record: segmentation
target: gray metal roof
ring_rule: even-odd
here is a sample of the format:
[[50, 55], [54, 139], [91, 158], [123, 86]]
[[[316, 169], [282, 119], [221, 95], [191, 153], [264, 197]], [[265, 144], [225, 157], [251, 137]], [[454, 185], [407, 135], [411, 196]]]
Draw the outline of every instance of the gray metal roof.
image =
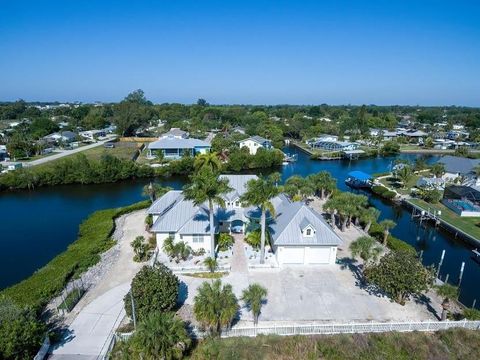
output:
[[255, 175], [241, 174], [243, 175], [222, 175], [219, 177], [224, 178], [229, 180], [229, 186], [234, 190], [225, 195], [226, 200], [231, 201], [238, 199], [242, 195], [246, 192], [246, 186], [247, 182], [251, 180], [257, 179], [259, 178]]
[[[270, 230], [274, 245], [313, 245], [336, 246], [343, 242], [340, 238], [317, 212], [304, 204], [300, 202], [295, 202], [283, 201], [277, 210], [277, 217], [270, 225]], [[315, 233], [310, 237], [303, 236], [302, 231], [309, 224], [315, 229]]]
[[167, 137], [170, 136], [174, 136], [185, 137], [189, 134], [187, 132], [182, 130], [178, 128], [171, 128], [169, 131], [162, 135]]
[[193, 149], [197, 147], [211, 147], [210, 143], [204, 141], [199, 139], [191, 138], [185, 138], [187, 139], [181, 138], [182, 139], [176, 138], [162, 138], [158, 140], [150, 143], [148, 146], [149, 149]]
[[152, 227], [153, 232], [167, 233], [168, 232], [177, 232], [181, 234], [208, 234], [210, 230], [209, 225], [209, 218], [208, 209], [203, 205], [197, 206], [191, 201], [184, 198], [180, 191], [170, 191], [156, 201], [148, 211], [148, 213], [162, 214], [155, 222]]
[[476, 166], [480, 165], [480, 159], [470, 159], [462, 157], [452, 156], [448, 155], [441, 158], [438, 162], [445, 164], [445, 171], [451, 173], [468, 174], [472, 172]]
[[258, 143], [259, 144], [263, 145], [266, 142], [271, 143], [271, 140], [269, 140], [257, 135], [255, 135], [241, 141], [242, 142], [249, 140], [251, 140]]

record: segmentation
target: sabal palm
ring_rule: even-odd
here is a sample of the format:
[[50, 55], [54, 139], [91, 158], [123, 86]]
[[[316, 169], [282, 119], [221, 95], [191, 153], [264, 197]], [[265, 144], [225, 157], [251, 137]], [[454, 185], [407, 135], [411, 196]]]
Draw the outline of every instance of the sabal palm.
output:
[[141, 359], [181, 359], [189, 346], [191, 341], [182, 321], [174, 316], [172, 313], [166, 313], [152, 312], [140, 323], [136, 332], [132, 340], [132, 348], [134, 353]]
[[239, 309], [237, 299], [232, 290], [232, 286], [228, 284], [223, 285], [220, 279], [212, 282], [205, 282], [197, 289], [197, 294], [194, 299], [194, 306], [193, 308], [196, 319], [201, 323], [203, 327], [207, 329], [214, 335], [220, 335], [222, 328], [229, 327]]
[[217, 173], [206, 167], [201, 169], [191, 177], [191, 183], [185, 186], [183, 190], [183, 193], [186, 199], [193, 201], [196, 206], [208, 201], [209, 213], [209, 226], [210, 230], [211, 252], [212, 256], [215, 256], [215, 243], [214, 234], [215, 230], [214, 217], [214, 206], [215, 204], [223, 208], [225, 207], [225, 202], [222, 195], [226, 194], [232, 190], [228, 184], [228, 179], [219, 177]]
[[388, 235], [389, 237], [390, 230], [396, 226], [396, 223], [393, 221], [389, 219], [382, 220], [379, 224], [382, 228], [384, 232], [383, 245], [387, 246]]
[[377, 220], [380, 215], [380, 211], [374, 207], [370, 207], [362, 211], [361, 214], [362, 221], [365, 222], [364, 232], [368, 233], [371, 226], [373, 222]]
[[218, 266], [218, 264], [217, 260], [213, 257], [209, 257], [204, 260], [204, 265], [208, 268], [211, 273], [214, 273]]
[[142, 196], [147, 197], [147, 195], [150, 199], [152, 203], [159, 197], [171, 190], [171, 188], [167, 187], [163, 187], [159, 184], [150, 182], [149, 184], [148, 184], [143, 187]]
[[201, 154], [195, 157], [194, 163], [194, 167], [195, 171], [199, 171], [199, 170], [204, 168], [208, 168], [214, 172], [216, 172], [220, 171], [222, 165], [217, 153], [215, 152], [210, 152], [202, 154]]
[[265, 253], [266, 223], [266, 212], [269, 211], [273, 218], [275, 215], [275, 210], [271, 201], [274, 197], [278, 195], [279, 191], [271, 177], [265, 178], [253, 179], [248, 182], [246, 191], [241, 198], [241, 202], [247, 206], [259, 206], [261, 211], [261, 239], [260, 248], [261, 252], [260, 257], [260, 263], [264, 263]]
[[248, 286], [248, 288], [244, 289], [242, 295], [241, 299], [245, 304], [252, 312], [254, 319], [254, 325], [258, 324], [258, 319], [261, 312], [262, 305], [266, 299], [267, 293], [267, 289], [263, 287], [257, 283], [253, 283]]
[[441, 319], [442, 321], [446, 320], [448, 312], [450, 308], [450, 300], [456, 299], [458, 296], [458, 287], [446, 283], [436, 288], [438, 295], [444, 298], [444, 299], [442, 303], [442, 310]]
[[350, 250], [353, 257], [360, 257], [366, 264], [371, 261], [376, 261], [382, 252], [382, 248], [378, 245], [376, 240], [371, 237], [367, 236], [362, 236], [355, 241], [350, 244]]
[[410, 168], [411, 167], [406, 165], [404, 166], [396, 172], [397, 179], [398, 177], [402, 183], [403, 187], [405, 188], [408, 182], [412, 177], [413, 176], [412, 169]]
[[330, 173], [326, 171], [322, 171], [318, 173], [307, 176], [307, 180], [311, 183], [314, 190], [317, 194], [320, 194], [320, 199], [324, 199], [325, 195], [333, 192], [336, 188], [336, 179], [332, 177]]

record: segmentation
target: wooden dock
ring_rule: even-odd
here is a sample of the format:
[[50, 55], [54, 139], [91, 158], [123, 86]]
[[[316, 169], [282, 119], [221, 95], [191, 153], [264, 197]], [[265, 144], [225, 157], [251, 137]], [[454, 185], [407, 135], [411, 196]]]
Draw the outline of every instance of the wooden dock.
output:
[[455, 238], [459, 237], [464, 240], [465, 240], [474, 246], [480, 246], [480, 239], [471, 234], [464, 231], [460, 229], [453, 224], [441, 218], [440, 216], [430, 209], [426, 209], [412, 202], [407, 199], [403, 199], [402, 204], [412, 209], [412, 218], [418, 218], [421, 224], [422, 221], [434, 222], [435, 226], [440, 226], [451, 233], [455, 236]]

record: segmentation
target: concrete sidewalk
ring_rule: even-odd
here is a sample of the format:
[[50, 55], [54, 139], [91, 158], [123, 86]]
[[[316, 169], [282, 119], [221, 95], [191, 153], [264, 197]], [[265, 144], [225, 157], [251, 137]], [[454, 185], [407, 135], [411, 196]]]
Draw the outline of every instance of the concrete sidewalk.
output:
[[112, 289], [96, 299], [84, 308], [75, 319], [70, 326], [62, 341], [51, 348], [51, 355], [48, 359], [97, 359], [99, 355], [106, 354], [109, 344], [108, 342], [110, 334], [118, 327], [125, 314], [123, 300], [123, 298], [130, 288], [130, 283], [125, 283]]

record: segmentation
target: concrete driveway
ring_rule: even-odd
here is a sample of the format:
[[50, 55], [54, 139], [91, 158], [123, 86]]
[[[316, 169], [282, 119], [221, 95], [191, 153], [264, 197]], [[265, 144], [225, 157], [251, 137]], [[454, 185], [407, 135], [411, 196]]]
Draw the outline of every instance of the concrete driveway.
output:
[[[425, 304], [410, 301], [404, 306], [392, 302], [386, 297], [370, 293], [358, 285], [354, 274], [348, 267], [344, 269], [339, 265], [302, 266], [288, 267], [274, 269], [261, 269], [251, 270], [245, 274], [234, 273], [221, 280], [232, 284], [237, 297], [248, 284], [256, 282], [267, 288], [268, 292], [267, 301], [262, 310], [260, 321], [287, 322], [317, 321], [334, 322], [348, 322], [383, 321], [434, 320], [436, 316], [430, 312]], [[186, 276], [180, 276], [188, 288], [188, 297], [185, 304], [192, 305], [197, 287], [205, 280]], [[251, 314], [242, 308], [240, 321], [253, 321]]]

